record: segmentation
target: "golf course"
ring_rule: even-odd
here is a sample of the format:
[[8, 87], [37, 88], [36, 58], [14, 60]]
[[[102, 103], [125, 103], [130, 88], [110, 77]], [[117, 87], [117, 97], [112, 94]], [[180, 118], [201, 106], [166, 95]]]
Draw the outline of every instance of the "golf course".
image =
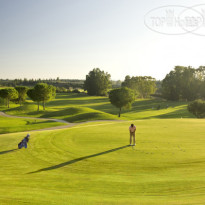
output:
[[[90, 205], [95, 204], [122, 205], [127, 204], [140, 205], [146, 204], [150, 205], [169, 204], [204, 204], [205, 200], [205, 149], [205, 119], [196, 119], [187, 109], [187, 102], [177, 102], [158, 99], [139, 99], [134, 102], [131, 109], [123, 109], [119, 119], [118, 115], [119, 109], [111, 105], [108, 98], [71, 93], [73, 94], [57, 94], [56, 98], [46, 104], [46, 110], [37, 111], [37, 105], [29, 99], [21, 106], [12, 103], [9, 108], [1, 105], [0, 110], [7, 115], [0, 117], [0, 179], [0, 204], [49, 204], [65, 205], [69, 204]], [[132, 122], [136, 125], [136, 146], [129, 146], [129, 127]], [[30, 132], [30, 140], [27, 148], [18, 149], [18, 144], [25, 136]], [[56, 119], [62, 121], [54, 121], [49, 119]], [[58, 126], [63, 128], [56, 130]]]
[[205, 46], [205, 3], [189, 1], [111, 0], [0, 0], [0, 71], [0, 205], [205, 205], [205, 61], [203, 53]]

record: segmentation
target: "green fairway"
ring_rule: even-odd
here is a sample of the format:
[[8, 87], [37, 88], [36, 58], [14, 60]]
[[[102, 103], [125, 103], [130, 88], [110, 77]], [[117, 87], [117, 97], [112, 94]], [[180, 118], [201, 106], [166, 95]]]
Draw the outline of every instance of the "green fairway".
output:
[[205, 190], [204, 186], [205, 182], [205, 151], [204, 153], [205, 143], [204, 133], [205, 127], [205, 120], [191, 119], [149, 119], [134, 121], [137, 127], [136, 137], [137, 141], [135, 148], [127, 146], [129, 140], [128, 127], [131, 122], [96, 122], [83, 124], [62, 130], [50, 131], [32, 132], [30, 141], [28, 145], [28, 149], [17, 150], [17, 144], [22, 138], [22, 134], [8, 134], [0, 135], [0, 162], [1, 166], [0, 173], [0, 204], [74, 204], [84, 205], [97, 204], [149, 204], [203, 204], [205, 200]]
[[64, 123], [51, 121], [47, 120], [41, 120], [29, 119], [11, 118], [4, 117], [0, 116], [0, 134], [7, 133], [19, 132], [24, 131], [34, 130], [57, 126], [64, 125]]
[[0, 0], [0, 66], [1, 70], [0, 85], [0, 205], [205, 205], [205, 59], [203, 52], [205, 45], [205, 4], [200, 1], [178, 1], [100, 0]]
[[[40, 117], [47, 118], [54, 118], [61, 119], [65, 120], [69, 122], [79, 122], [95, 120], [108, 120], [119, 119], [117, 116], [119, 111], [119, 109], [110, 104], [108, 97], [89, 96], [80, 94], [58, 94], [55, 99], [47, 103], [46, 111], [42, 111], [42, 106], [41, 111], [37, 112], [37, 106], [31, 101], [29, 101], [21, 107], [13, 104], [9, 110], [4, 107], [0, 109], [11, 115], [30, 116]], [[123, 109], [121, 119], [124, 120], [128, 120], [160, 118], [194, 118], [194, 116], [188, 112], [187, 107], [188, 102], [178, 102], [168, 101], [160, 99], [137, 99], [133, 104], [132, 109]]]

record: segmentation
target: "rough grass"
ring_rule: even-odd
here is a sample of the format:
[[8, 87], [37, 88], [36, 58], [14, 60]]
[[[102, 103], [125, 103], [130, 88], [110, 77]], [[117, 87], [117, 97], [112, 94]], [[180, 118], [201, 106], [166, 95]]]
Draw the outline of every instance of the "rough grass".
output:
[[205, 140], [204, 136], [205, 124], [205, 120], [191, 119], [149, 119], [134, 121], [137, 127], [136, 137], [137, 141], [135, 149], [131, 147], [127, 146], [129, 137], [128, 128], [131, 122], [99, 122], [83, 124], [65, 130], [36, 132], [31, 134], [31, 139], [28, 145], [28, 149], [16, 150], [17, 145], [24, 135], [16, 134], [10, 134], [0, 135], [0, 162], [1, 166], [0, 173], [0, 204], [74, 204], [82, 204], [86, 205], [99, 204], [122, 204], [154, 204], [158, 205], [163, 204], [203, 204], [205, 200], [205, 176], [204, 172], [205, 166]]
[[[5, 112], [12, 115], [30, 116], [41, 117], [48, 117], [62, 119], [66, 120], [70, 122], [81, 122], [89, 120], [101, 120], [103, 119], [108, 120], [119, 119], [117, 116], [119, 111], [120, 110], [110, 104], [108, 97], [89, 96], [78, 94], [57, 94], [56, 99], [47, 103], [45, 112], [43, 111], [41, 106], [41, 111], [37, 112], [37, 106], [32, 102], [28, 100], [26, 104], [21, 107], [17, 105], [12, 105], [13, 107], [9, 109], [4, 108]], [[188, 112], [187, 107], [188, 102], [175, 102], [158, 99], [145, 99], [143, 100], [136, 100], [133, 104], [132, 109], [123, 109], [122, 114], [120, 119], [126, 120], [142, 119], [165, 118], [194, 118], [194, 116]], [[3, 109], [2, 106], [0, 109]]]

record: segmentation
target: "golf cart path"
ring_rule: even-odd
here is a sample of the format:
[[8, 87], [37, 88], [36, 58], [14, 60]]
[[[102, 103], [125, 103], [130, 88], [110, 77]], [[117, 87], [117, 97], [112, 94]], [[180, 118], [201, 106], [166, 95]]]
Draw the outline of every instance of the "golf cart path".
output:
[[[18, 116], [9, 115], [1, 111], [0, 112], [0, 116], [11, 118], [16, 118], [27, 119], [44, 120], [48, 120], [58, 122], [65, 123], [66, 125], [59, 126], [53, 127], [44, 128], [35, 130], [29, 130], [29, 131], [30, 132], [37, 131], [51, 130], [55, 130], [67, 128], [72, 127], [76, 125], [85, 124], [91, 122], [122, 122], [125, 120], [101, 120], [87, 121], [79, 123], [70, 123], [64, 120], [59, 119], [45, 118], [30, 117]], [[24, 131], [27, 132], [28, 131]]]

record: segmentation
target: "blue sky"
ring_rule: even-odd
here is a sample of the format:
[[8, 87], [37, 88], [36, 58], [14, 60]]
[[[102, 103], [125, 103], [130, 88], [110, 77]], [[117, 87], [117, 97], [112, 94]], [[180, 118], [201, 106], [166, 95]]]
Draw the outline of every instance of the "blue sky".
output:
[[[205, 35], [195, 35], [191, 33], [182, 35], [166, 35], [153, 31], [146, 27], [144, 23], [146, 14], [151, 10], [158, 7], [172, 5], [191, 6], [204, 3], [203, 1], [177, 0], [158, 0], [154, 1], [148, 0], [141, 1], [135, 0], [0, 0], [0, 67], [1, 73], [0, 78], [54, 78], [85, 79], [85, 75], [92, 69], [97, 67], [111, 74], [113, 80], [123, 80], [126, 75], [134, 76], [147, 75], [154, 77], [157, 79], [163, 79], [168, 72], [176, 65], [180, 65], [197, 67], [201, 65], [205, 65], [204, 51], [205, 45]], [[200, 6], [202, 11], [205, 6]]]

